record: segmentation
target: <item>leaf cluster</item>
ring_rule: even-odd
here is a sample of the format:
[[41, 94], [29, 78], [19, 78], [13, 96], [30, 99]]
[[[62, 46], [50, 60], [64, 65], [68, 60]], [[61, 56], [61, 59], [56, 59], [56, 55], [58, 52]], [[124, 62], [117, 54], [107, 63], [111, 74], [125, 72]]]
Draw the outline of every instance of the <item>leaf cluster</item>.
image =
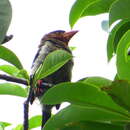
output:
[[[130, 0], [76, 0], [71, 9], [69, 18], [70, 25], [72, 29], [76, 23], [80, 18], [88, 16], [93, 16], [105, 13], [109, 13], [109, 29], [114, 22], [117, 22], [109, 32], [107, 43], [107, 56], [109, 63], [113, 56], [116, 56], [116, 63], [117, 73], [115, 79], [111, 80], [104, 77], [88, 77], [73, 83], [69, 82], [61, 83], [54, 86], [53, 88], [49, 89], [41, 99], [41, 102], [45, 104], [59, 104], [64, 102], [68, 102], [71, 104], [69, 106], [61, 110], [56, 114], [51, 117], [45, 125], [44, 130], [58, 130], [56, 129], [65, 130], [94, 130], [98, 129], [103, 130], [122, 130], [129, 129], [130, 124], [130, 95], [129, 97], [130, 89], [130, 70], [129, 72], [130, 64], [130, 48], [130, 15], [129, 11], [130, 7]], [[8, 64], [2, 65], [0, 67], [0, 71], [3, 72], [12, 77], [26, 80], [28, 84], [30, 83], [29, 75], [19, 59], [14, 52], [7, 48], [2, 45], [0, 47], [1, 52], [0, 54], [0, 58], [8, 62]], [[47, 56], [44, 62], [37, 71], [34, 80], [34, 84], [38, 80], [43, 78], [51, 74], [56, 71], [72, 58], [73, 58], [70, 54], [64, 51], [59, 50], [51, 53]], [[8, 29], [11, 21], [12, 15], [12, 9], [9, 0], [1, 0], [0, 3], [0, 44], [3, 44]], [[0, 83], [0, 94], [12, 95], [17, 96], [23, 97], [27, 97], [29, 88], [29, 86], [25, 86], [14, 83]], [[35, 128], [40, 126], [41, 120], [41, 116], [33, 116], [29, 121], [29, 129]], [[12, 124], [5, 122], [0, 122], [0, 128], [3, 129]], [[12, 130], [22, 130], [24, 125], [20, 124]]]

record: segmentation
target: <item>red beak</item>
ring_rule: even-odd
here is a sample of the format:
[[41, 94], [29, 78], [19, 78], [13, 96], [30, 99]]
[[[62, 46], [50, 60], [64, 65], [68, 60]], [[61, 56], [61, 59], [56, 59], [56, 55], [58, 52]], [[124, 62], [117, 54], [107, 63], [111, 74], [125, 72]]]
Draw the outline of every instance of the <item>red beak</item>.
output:
[[63, 36], [66, 40], [68, 43], [69, 41], [78, 31], [76, 29], [75, 31], [65, 32], [63, 35]]

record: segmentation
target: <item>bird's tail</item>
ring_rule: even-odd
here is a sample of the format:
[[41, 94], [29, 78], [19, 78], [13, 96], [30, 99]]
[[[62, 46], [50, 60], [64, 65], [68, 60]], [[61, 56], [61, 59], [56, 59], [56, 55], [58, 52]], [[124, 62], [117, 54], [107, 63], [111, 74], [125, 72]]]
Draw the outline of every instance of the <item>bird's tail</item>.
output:
[[43, 128], [45, 124], [51, 116], [51, 110], [53, 106], [51, 105], [42, 105], [42, 128]]

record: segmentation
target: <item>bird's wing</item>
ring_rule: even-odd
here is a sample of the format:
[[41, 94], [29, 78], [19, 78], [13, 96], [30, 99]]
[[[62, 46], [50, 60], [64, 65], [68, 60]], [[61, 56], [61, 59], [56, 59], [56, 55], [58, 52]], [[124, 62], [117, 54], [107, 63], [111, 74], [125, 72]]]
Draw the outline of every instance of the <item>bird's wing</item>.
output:
[[46, 43], [42, 46], [40, 47], [33, 61], [32, 67], [32, 71], [31, 75], [34, 75], [37, 70], [44, 61], [47, 55], [51, 52], [55, 50], [57, 48], [54, 46], [52, 46], [52, 42], [50, 41], [46, 41]]

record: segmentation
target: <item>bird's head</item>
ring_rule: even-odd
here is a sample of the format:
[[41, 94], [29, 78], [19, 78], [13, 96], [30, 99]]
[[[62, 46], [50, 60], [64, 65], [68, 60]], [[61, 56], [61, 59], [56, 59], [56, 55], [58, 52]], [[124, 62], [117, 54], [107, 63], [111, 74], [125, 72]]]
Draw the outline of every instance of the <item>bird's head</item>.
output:
[[43, 45], [45, 41], [51, 41], [58, 42], [58, 41], [62, 43], [66, 46], [68, 46], [68, 43], [70, 40], [78, 31], [72, 31], [66, 32], [62, 30], [57, 30], [52, 32], [51, 32], [47, 34], [41, 39], [41, 43], [40, 46], [42, 46]]

